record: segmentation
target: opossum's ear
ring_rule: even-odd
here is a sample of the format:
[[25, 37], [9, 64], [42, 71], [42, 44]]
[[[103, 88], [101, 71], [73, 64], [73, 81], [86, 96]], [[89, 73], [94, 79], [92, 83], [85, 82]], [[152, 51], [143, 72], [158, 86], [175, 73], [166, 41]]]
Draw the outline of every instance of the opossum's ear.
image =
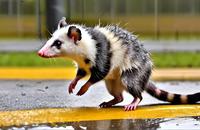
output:
[[63, 18], [59, 21], [57, 29], [59, 29], [67, 25], [66, 20], [66, 18], [65, 17], [61, 17]]
[[68, 31], [67, 36], [74, 41], [75, 45], [76, 43], [76, 42], [81, 40], [82, 36], [81, 38], [81, 33], [80, 29], [75, 27], [76, 26], [70, 26]]

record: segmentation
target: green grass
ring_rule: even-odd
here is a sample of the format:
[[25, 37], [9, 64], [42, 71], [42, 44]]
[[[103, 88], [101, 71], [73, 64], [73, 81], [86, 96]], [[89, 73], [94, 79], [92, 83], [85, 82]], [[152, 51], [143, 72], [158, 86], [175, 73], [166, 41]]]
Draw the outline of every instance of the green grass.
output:
[[61, 66], [65, 67], [72, 66], [72, 62], [69, 60], [68, 60], [61, 58], [54, 58], [48, 59], [39, 57], [36, 52], [1, 52], [0, 55], [0, 67], [61, 67]]
[[[67, 60], [63, 58], [46, 59], [44, 58], [39, 57], [36, 52], [0, 52], [0, 67], [68, 67], [72, 66], [72, 62], [71, 60]], [[180, 67], [184, 68], [188, 67], [192, 67], [195, 68], [200, 67], [200, 52], [167, 52], [163, 53], [152, 53], [152, 58], [154, 62], [154, 66], [157, 68], [165, 68]]]
[[152, 56], [153, 61], [156, 68], [175, 68], [179, 67], [186, 68], [196, 68], [200, 67], [200, 52], [166, 52], [164, 53], [153, 53]]

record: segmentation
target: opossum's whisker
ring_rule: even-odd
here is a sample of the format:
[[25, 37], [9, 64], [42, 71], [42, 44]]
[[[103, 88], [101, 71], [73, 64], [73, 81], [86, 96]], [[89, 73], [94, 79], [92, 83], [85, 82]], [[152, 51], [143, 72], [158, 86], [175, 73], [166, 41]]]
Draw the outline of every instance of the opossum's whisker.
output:
[[53, 57], [52, 60], [53, 58], [54, 63], [56, 63], [56, 58]]
[[98, 26], [101, 26], [101, 21], [99, 17], [99, 22]]
[[51, 57], [50, 60], [50, 64], [53, 65], [53, 62]]
[[49, 62], [51, 64], [53, 63], [51, 62], [52, 60], [50, 57]]
[[[52, 36], [54, 35], [47, 29], [46, 29], [48, 33]], [[47, 38], [48, 38], [48, 37], [47, 36]]]

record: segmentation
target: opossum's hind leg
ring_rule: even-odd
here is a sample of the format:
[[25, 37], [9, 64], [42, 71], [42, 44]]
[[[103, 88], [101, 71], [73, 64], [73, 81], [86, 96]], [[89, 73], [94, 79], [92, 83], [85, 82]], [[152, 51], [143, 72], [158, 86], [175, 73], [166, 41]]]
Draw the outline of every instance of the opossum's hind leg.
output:
[[106, 85], [107, 89], [112, 96], [114, 96], [114, 99], [110, 100], [111, 101], [101, 103], [99, 106], [103, 108], [108, 107], [110, 107], [114, 105], [123, 101], [123, 97], [122, 93], [124, 89], [124, 88], [120, 82], [122, 81], [118, 80], [105, 80]]
[[140, 102], [142, 101], [142, 93], [143, 89], [138, 89], [133, 86], [132, 87], [128, 86], [128, 92], [134, 97], [133, 101], [129, 104], [124, 106], [124, 110], [127, 111], [135, 110]]
[[128, 92], [134, 97], [134, 100], [128, 105], [124, 106], [125, 110], [127, 111], [131, 110], [135, 110], [139, 103], [141, 102], [142, 98], [142, 93], [145, 87], [145, 86], [149, 79], [150, 71], [146, 71], [146, 73], [142, 73], [137, 69], [133, 68], [122, 72], [121, 78], [123, 85], [127, 87]]

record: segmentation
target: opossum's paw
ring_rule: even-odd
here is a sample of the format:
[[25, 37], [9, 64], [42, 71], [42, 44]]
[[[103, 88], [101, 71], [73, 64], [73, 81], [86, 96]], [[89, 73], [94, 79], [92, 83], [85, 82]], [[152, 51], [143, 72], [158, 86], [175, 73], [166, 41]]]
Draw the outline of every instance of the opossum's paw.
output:
[[70, 94], [73, 93], [73, 89], [74, 90], [77, 83], [77, 81], [73, 80], [70, 84], [68, 88], [68, 91]]
[[101, 108], [105, 108], [110, 107], [114, 105], [123, 101], [123, 97], [121, 93], [120, 96], [113, 97], [115, 98], [107, 102], [104, 102], [99, 105]]
[[124, 106], [124, 110], [127, 111], [131, 111], [136, 109], [137, 105], [134, 103], [130, 103], [132, 104], [126, 105]]
[[89, 86], [85, 85], [84, 86], [83, 85], [77, 94], [79, 96], [83, 95], [87, 90], [88, 90]]
[[112, 106], [112, 104], [108, 102], [104, 102], [100, 104], [99, 107], [102, 108], [107, 108]]
[[131, 104], [127, 105], [124, 106], [125, 111], [137, 110], [136, 109], [137, 107], [141, 100], [142, 99], [136, 98], [135, 98]]

